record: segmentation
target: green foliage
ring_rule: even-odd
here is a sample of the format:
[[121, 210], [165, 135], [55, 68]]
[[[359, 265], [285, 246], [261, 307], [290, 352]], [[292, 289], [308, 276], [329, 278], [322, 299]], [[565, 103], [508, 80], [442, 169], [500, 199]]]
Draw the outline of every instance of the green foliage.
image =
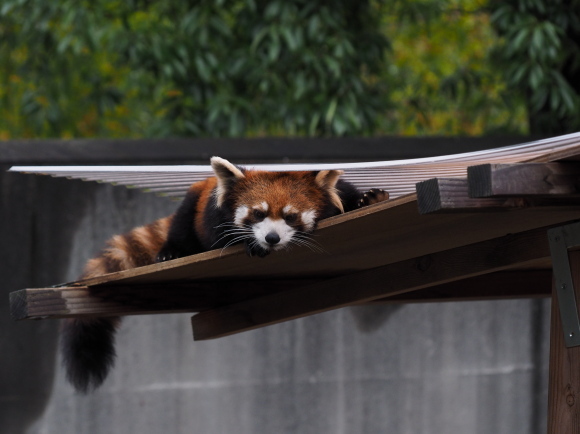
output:
[[580, 129], [580, 25], [579, 0], [403, 0], [387, 2], [380, 0], [211, 0], [201, 1], [150, 0], [4, 0], [0, 5], [0, 139], [14, 137], [82, 137], [205, 136], [329, 136], [381, 134], [449, 134], [524, 133], [528, 131], [553, 134]]
[[[11, 125], [16, 119], [7, 119], [0, 126], [11, 134], [25, 132], [31, 135], [80, 135], [82, 120], [91, 114], [92, 134], [106, 135], [106, 123], [115, 119], [121, 132], [141, 129], [140, 135], [237, 136], [246, 134], [335, 135], [370, 133], [374, 128], [384, 95], [376, 78], [381, 69], [386, 40], [380, 33], [377, 6], [366, 1], [283, 0], [157, 1], [127, 1], [99, 0], [91, 2], [27, 0], [6, 0], [0, 11], [1, 58], [12, 58], [12, 63], [1, 71], [9, 81], [23, 80], [16, 92], [5, 90], [1, 96], [6, 104], [19, 107], [23, 118], [19, 129]], [[137, 114], [132, 120], [126, 112]]]
[[383, 80], [390, 85], [390, 98], [394, 107], [385, 119], [384, 130], [411, 135], [422, 134], [471, 135], [498, 133], [524, 133], [526, 128], [525, 111], [520, 100], [510, 98], [500, 71], [490, 63], [491, 50], [499, 41], [489, 25], [489, 15], [483, 0], [407, 0], [393, 2], [383, 19], [386, 36], [392, 41], [393, 51], [389, 66], [385, 69]]
[[511, 0], [493, 3], [492, 24], [503, 37], [503, 43], [498, 46], [497, 54], [508, 85], [525, 97], [530, 117], [530, 127], [533, 132], [555, 134], [580, 130], [580, 2], [576, 0]]
[[124, 93], [122, 76], [127, 70], [113, 66], [113, 56], [100, 48], [107, 41], [106, 10], [100, 8], [107, 2], [77, 2], [73, 1], [45, 2], [37, 0], [4, 1], [0, 10], [0, 57], [2, 64], [0, 71], [1, 82], [6, 84], [0, 87], [0, 100], [5, 109], [0, 117], [0, 135], [15, 137], [62, 137], [106, 135], [105, 131], [112, 132], [112, 136], [126, 134], [129, 121], [123, 114], [128, 108], [119, 110]]
[[223, 0], [219, 2], [174, 2], [168, 7], [165, 2], [155, 2], [124, 17], [125, 27], [117, 39], [127, 42], [120, 50], [132, 68], [145, 70], [152, 74], [155, 84], [162, 82], [171, 89], [162, 102], [166, 121], [156, 126], [161, 134], [175, 133], [189, 135], [237, 136], [251, 130], [267, 134], [275, 133], [320, 135], [325, 134], [341, 135], [368, 132], [373, 128], [380, 100], [373, 84], [365, 76], [375, 74], [380, 70], [385, 41], [379, 33], [370, 5], [364, 1], [305, 1], [301, 0], [239, 1]]

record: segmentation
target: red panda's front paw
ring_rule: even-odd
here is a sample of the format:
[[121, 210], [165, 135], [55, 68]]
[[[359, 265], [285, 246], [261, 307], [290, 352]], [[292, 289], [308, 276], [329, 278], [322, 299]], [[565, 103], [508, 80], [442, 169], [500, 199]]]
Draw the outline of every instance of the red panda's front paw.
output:
[[268, 250], [264, 249], [255, 242], [245, 242], [245, 248], [247, 255], [251, 257], [254, 256], [263, 257], [267, 256], [270, 252]]
[[358, 205], [359, 208], [362, 207], [388, 200], [390, 194], [382, 189], [371, 189], [364, 193], [362, 198], [359, 200]]
[[171, 260], [176, 259], [182, 256], [177, 249], [174, 248], [169, 245], [164, 245], [159, 252], [155, 258], [155, 263], [163, 262]]

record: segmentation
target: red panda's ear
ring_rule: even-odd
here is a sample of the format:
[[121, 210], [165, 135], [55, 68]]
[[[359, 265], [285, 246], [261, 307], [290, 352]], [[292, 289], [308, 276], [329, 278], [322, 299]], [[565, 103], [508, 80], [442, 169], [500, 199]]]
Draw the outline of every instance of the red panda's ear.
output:
[[218, 208], [222, 205], [229, 187], [238, 180], [245, 177], [244, 173], [237, 166], [222, 158], [213, 156], [211, 159], [211, 165], [217, 179], [217, 189], [216, 194]]
[[316, 184], [328, 193], [332, 203], [342, 212], [344, 212], [343, 205], [337, 190], [336, 185], [340, 177], [344, 172], [341, 170], [324, 170], [317, 173], [315, 179]]

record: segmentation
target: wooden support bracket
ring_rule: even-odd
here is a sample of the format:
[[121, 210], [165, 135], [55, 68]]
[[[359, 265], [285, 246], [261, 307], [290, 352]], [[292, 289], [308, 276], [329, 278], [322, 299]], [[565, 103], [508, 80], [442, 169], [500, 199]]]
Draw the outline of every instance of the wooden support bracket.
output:
[[580, 322], [577, 303], [576, 302], [576, 292], [571, 270], [571, 266], [568, 253], [569, 249], [580, 248], [580, 223], [572, 223], [572, 224], [556, 227], [549, 230], [548, 235], [552, 259], [552, 263], [555, 285], [566, 346], [569, 347], [580, 346]]
[[[549, 384], [548, 403], [548, 434], [571, 434], [578, 433], [580, 423], [580, 346], [568, 346], [566, 342], [566, 334], [561, 330], [569, 330], [561, 322], [561, 302], [559, 298], [561, 292], [558, 288], [558, 284], [554, 280], [553, 290], [551, 316], [550, 343]], [[571, 277], [577, 287], [580, 283], [580, 251], [570, 251]], [[576, 294], [575, 305], [579, 298]]]

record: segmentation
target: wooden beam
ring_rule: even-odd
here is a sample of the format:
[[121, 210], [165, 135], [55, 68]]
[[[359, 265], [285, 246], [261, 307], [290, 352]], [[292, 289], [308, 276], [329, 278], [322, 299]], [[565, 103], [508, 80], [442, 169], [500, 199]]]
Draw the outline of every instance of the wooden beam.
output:
[[416, 184], [417, 201], [420, 214], [447, 213], [463, 213], [509, 211], [509, 210], [536, 207], [577, 207], [580, 203], [580, 196], [553, 195], [539, 195], [535, 196], [527, 195], [512, 196], [508, 195], [496, 195], [488, 197], [470, 197], [468, 178], [433, 178]]
[[565, 197], [580, 197], [580, 166], [576, 163], [522, 163], [518, 164], [486, 164], [467, 167], [469, 197], [476, 198], [483, 198], [497, 196], [515, 196], [552, 197], [556, 196]]
[[[305, 285], [321, 281], [323, 279], [299, 279], [280, 281], [195, 282], [173, 283], [165, 285], [99, 286], [95, 287], [79, 286], [65, 286], [49, 288], [23, 289], [10, 294], [10, 308], [12, 317], [17, 320], [53, 318], [77, 318], [97, 316], [122, 316], [144, 314], [198, 312], [231, 304], [281, 291], [295, 289]], [[522, 270], [497, 273], [445, 284], [370, 302], [385, 304], [442, 301], [451, 301], [550, 296], [551, 272], [548, 270]]]
[[532, 298], [542, 298], [551, 296], [551, 289], [552, 273], [551, 269], [541, 269], [539, 270], [524, 270], [504, 271], [477, 276], [447, 283], [372, 301], [371, 304], [391, 304], [437, 302], [486, 300], [497, 299]]
[[328, 278], [365, 270], [400, 261], [504, 235], [572, 221], [579, 218], [580, 208], [524, 208], [515, 212], [481, 213], [440, 213], [424, 216], [417, 212], [416, 194], [369, 206], [322, 221], [313, 237], [328, 253], [319, 254], [306, 248], [297, 248], [290, 251], [277, 252], [265, 258], [248, 258], [242, 246], [233, 246], [224, 250], [215, 250], [174, 260], [128, 270], [94, 278], [81, 282], [85, 286], [110, 285], [170, 284], [181, 281], [252, 280], [280, 280], [300, 278]]
[[65, 286], [50, 288], [24, 289], [10, 293], [10, 308], [12, 317], [17, 320], [29, 319], [107, 316], [164, 313], [196, 312], [224, 305], [238, 302], [270, 293], [312, 283], [315, 279], [304, 279], [294, 280], [290, 279], [283, 281], [202, 282], [193, 282], [164, 284], [100, 286], [96, 287], [80, 286]]
[[545, 227], [531, 231], [502, 237], [387, 265], [310, 285], [261, 297], [227, 306], [202, 312], [192, 317], [192, 323], [195, 341], [216, 338], [350, 305], [357, 304], [474, 276], [504, 270], [519, 265], [530, 265], [545, 261], [550, 256]]
[[[580, 347], [573, 347], [567, 348], [565, 344], [564, 335], [557, 298], [557, 291], [554, 286], [552, 300], [550, 339], [549, 384], [548, 405], [548, 434], [577, 433], [580, 426]], [[576, 293], [576, 302], [580, 303], [580, 251], [570, 251], [569, 258], [573, 281]]]
[[516, 207], [522, 207], [524, 204], [516, 199], [507, 198], [470, 198], [468, 192], [468, 182], [467, 178], [433, 178], [416, 184], [417, 198], [419, 214], [427, 214], [439, 212], [469, 212], [505, 210]]

